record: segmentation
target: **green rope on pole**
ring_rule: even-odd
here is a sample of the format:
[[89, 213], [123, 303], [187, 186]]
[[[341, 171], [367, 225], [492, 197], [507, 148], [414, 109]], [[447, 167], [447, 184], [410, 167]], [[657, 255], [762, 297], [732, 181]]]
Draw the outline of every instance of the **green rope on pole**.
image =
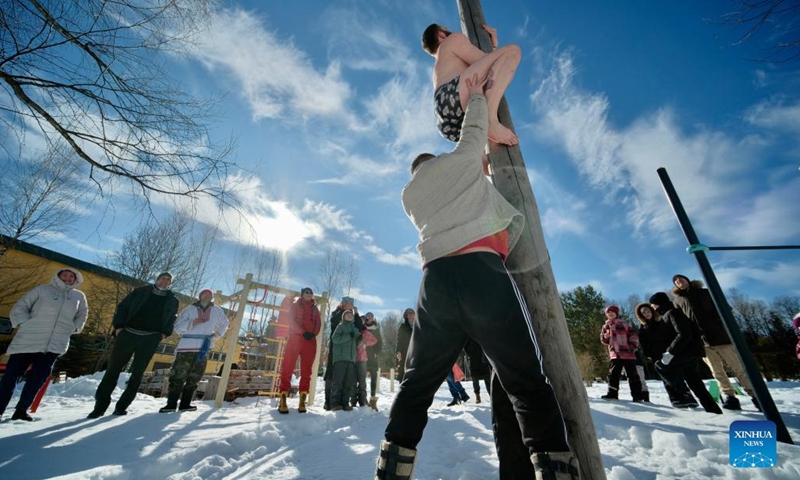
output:
[[710, 249], [707, 245], [703, 244], [694, 244], [687, 247], [687, 253], [692, 254], [702, 251], [706, 252]]

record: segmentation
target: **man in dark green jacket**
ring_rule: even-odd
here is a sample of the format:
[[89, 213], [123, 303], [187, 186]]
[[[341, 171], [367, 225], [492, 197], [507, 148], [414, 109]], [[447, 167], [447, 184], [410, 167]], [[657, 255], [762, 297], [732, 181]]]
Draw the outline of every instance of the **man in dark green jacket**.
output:
[[134, 289], [118, 306], [113, 319], [115, 341], [111, 353], [107, 369], [95, 395], [95, 406], [87, 418], [97, 418], [103, 415], [110, 404], [112, 392], [117, 385], [118, 378], [127, 363], [133, 358], [130, 375], [126, 388], [117, 402], [113, 414], [118, 415], [126, 415], [128, 406], [132, 403], [138, 390], [143, 374], [161, 340], [172, 334], [179, 304], [177, 299], [170, 289], [172, 275], [166, 271], [158, 275], [155, 285], [148, 285]]

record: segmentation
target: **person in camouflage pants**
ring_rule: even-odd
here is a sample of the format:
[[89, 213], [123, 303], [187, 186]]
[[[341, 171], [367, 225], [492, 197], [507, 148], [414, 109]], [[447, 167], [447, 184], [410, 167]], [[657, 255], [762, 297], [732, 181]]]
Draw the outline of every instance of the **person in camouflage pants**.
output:
[[199, 301], [181, 311], [175, 324], [175, 332], [182, 336], [181, 340], [176, 347], [176, 355], [170, 373], [167, 405], [159, 410], [162, 414], [176, 411], [192, 411], [198, 408], [190, 403], [200, 380], [205, 372], [208, 356], [215, 340], [224, 336], [229, 324], [229, 320], [222, 309], [213, 304], [213, 294], [211, 290], [205, 289], [199, 293]]

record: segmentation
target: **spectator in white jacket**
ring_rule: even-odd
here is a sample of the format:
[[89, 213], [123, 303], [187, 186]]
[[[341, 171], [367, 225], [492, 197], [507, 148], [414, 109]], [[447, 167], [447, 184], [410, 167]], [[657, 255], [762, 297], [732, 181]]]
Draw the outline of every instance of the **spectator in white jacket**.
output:
[[179, 314], [173, 330], [182, 337], [176, 348], [176, 354], [170, 373], [167, 405], [159, 410], [162, 414], [177, 411], [193, 411], [198, 408], [190, 403], [200, 380], [205, 372], [208, 356], [215, 340], [224, 336], [230, 323], [223, 309], [213, 304], [213, 292], [209, 289], [203, 289], [199, 295], [199, 301], [182, 310]]
[[56, 273], [49, 284], [37, 286], [23, 296], [12, 308], [10, 314], [11, 324], [17, 331], [7, 351], [10, 356], [7, 365], [5, 374], [0, 381], [0, 417], [12, 397], [18, 379], [31, 367], [13, 415], [12, 420], [34, 420], [27, 412], [37, 393], [51, 373], [56, 360], [68, 350], [71, 335], [81, 332], [88, 317], [88, 307], [85, 295], [76, 289], [83, 281], [81, 273], [77, 270], [70, 268], [61, 268]]

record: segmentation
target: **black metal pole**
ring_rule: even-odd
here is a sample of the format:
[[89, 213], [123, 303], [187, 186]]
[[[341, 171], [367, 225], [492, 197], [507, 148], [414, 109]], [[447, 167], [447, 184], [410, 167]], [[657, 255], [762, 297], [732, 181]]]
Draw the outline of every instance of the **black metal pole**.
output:
[[800, 246], [792, 245], [787, 245], [783, 246], [732, 246], [712, 247], [708, 247], [708, 251], [727, 251], [750, 250], [800, 250]]
[[[753, 358], [722, 291], [705, 252], [701, 249], [695, 249], [693, 253], [708, 287], [714, 303], [722, 319], [723, 324], [744, 367], [747, 375], [753, 387], [756, 398], [766, 418], [776, 424], [777, 441], [789, 444], [793, 444], [792, 440], [786, 427]], [[668, 200], [686, 238], [690, 245], [696, 245], [700, 243], [665, 168], [658, 168], [657, 172]]]

